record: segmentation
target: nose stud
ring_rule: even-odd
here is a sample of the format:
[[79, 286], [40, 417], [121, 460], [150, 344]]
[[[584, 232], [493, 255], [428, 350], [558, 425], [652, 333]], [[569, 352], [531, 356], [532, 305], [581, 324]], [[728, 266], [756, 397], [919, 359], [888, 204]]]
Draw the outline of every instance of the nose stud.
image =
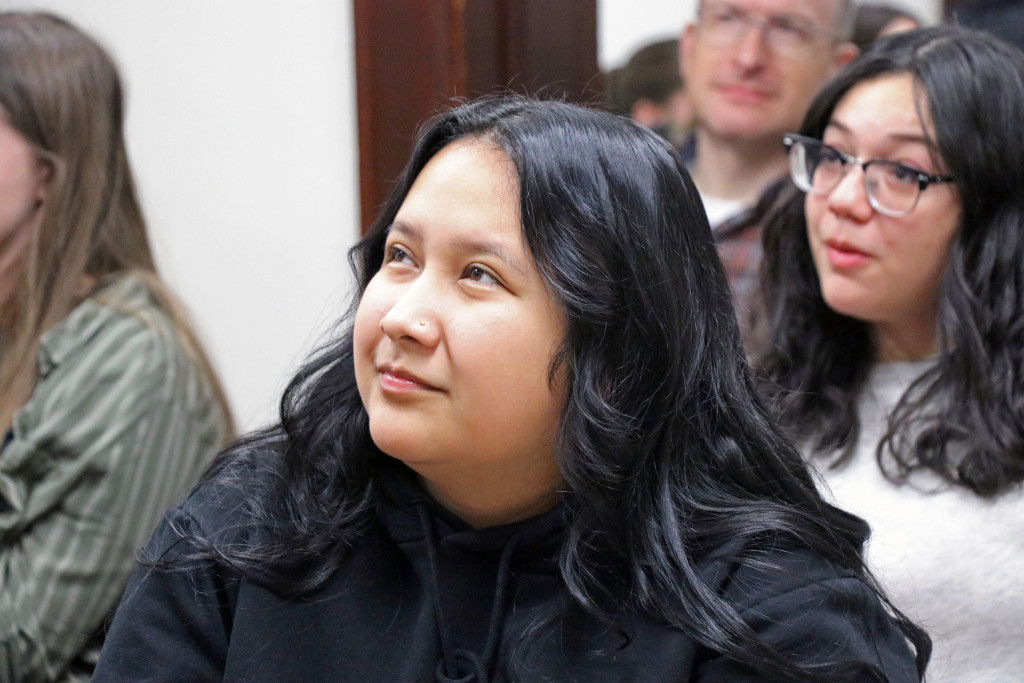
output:
[[424, 327], [427, 325], [427, 321], [425, 320], [419, 320], [418, 324], [422, 327]]

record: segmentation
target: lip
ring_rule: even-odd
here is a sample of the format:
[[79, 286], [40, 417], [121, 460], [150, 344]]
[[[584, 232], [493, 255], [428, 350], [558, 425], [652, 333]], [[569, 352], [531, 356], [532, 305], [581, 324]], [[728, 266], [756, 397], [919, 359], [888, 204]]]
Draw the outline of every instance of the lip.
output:
[[389, 364], [382, 364], [376, 368], [380, 378], [381, 389], [386, 393], [394, 393], [399, 394], [420, 391], [440, 391], [442, 390], [416, 374], [403, 368]]
[[762, 89], [740, 85], [732, 84], [723, 84], [718, 86], [718, 90], [728, 99], [731, 101], [744, 104], [757, 104], [765, 102], [771, 98], [771, 93]]
[[824, 244], [826, 248], [826, 255], [828, 260], [832, 267], [838, 270], [844, 270], [856, 268], [865, 264], [870, 260], [871, 256], [867, 253], [856, 248], [849, 244], [833, 240], [827, 240]]

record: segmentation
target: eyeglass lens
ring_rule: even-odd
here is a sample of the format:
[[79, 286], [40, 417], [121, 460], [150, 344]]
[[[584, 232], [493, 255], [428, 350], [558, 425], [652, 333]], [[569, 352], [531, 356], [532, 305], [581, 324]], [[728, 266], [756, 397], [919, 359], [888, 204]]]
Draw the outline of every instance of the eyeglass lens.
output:
[[[865, 165], [863, 181], [868, 198], [873, 207], [883, 213], [893, 216], [906, 215], [916, 206], [920, 193], [920, 185], [916, 177], [898, 164], [877, 159]], [[846, 161], [834, 150], [820, 143], [816, 144], [797, 140], [790, 148], [791, 171], [794, 181], [801, 190], [819, 195], [827, 194], [835, 188], [854, 164]]]
[[726, 5], [711, 5], [702, 12], [701, 19], [702, 29], [710, 40], [722, 47], [731, 47], [743, 40], [751, 31], [758, 28], [763, 29], [766, 42], [774, 49], [784, 53], [794, 54], [803, 50], [813, 43], [822, 31], [800, 17], [784, 15], [763, 18], [752, 15], [739, 8]]

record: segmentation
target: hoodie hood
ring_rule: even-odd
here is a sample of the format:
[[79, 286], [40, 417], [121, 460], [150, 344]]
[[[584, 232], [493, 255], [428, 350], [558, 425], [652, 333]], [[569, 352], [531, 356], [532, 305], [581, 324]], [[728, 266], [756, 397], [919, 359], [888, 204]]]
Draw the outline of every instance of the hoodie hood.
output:
[[398, 462], [382, 469], [379, 517], [388, 533], [411, 563], [422, 582], [422, 589], [433, 612], [441, 654], [434, 671], [434, 679], [440, 683], [481, 683], [496, 678], [496, 662], [506, 658], [498, 656], [507, 615], [513, 610], [530, 610], [515, 596], [526, 595], [533, 600], [558, 593], [561, 582], [558, 566], [558, 556], [566, 526], [565, 506], [560, 504], [548, 512], [523, 521], [480, 529], [474, 528], [433, 499], [423, 488], [414, 472]]

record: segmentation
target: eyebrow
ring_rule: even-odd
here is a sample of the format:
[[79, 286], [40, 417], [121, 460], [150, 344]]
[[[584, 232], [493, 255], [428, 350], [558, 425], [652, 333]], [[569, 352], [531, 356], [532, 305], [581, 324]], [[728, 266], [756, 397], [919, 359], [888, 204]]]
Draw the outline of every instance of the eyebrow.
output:
[[[452, 246], [458, 250], [476, 254], [483, 254], [493, 256], [506, 264], [521, 274], [526, 275], [526, 270], [517, 258], [512, 255], [500, 245], [492, 241], [463, 238], [459, 238], [453, 241]], [[396, 220], [388, 227], [388, 234], [397, 233], [419, 241], [423, 241], [424, 233], [419, 227], [404, 221]]]

